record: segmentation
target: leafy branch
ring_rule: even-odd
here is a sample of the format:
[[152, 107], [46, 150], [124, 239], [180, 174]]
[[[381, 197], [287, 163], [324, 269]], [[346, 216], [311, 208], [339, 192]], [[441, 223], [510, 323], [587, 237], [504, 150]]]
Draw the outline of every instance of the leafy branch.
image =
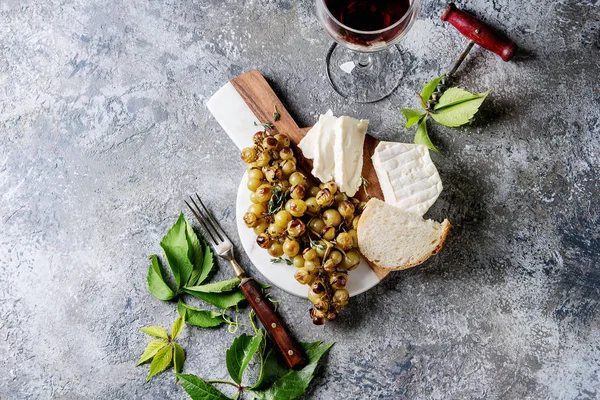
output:
[[164, 328], [159, 326], [153, 326], [142, 328], [140, 330], [158, 339], [151, 340], [140, 358], [136, 366], [151, 362], [150, 369], [146, 382], [150, 381], [155, 375], [165, 370], [173, 363], [175, 373], [181, 373], [186, 358], [184, 350], [175, 340], [183, 328], [185, 315], [182, 315], [175, 320], [172, 328], [170, 337]]
[[212, 283], [205, 283], [213, 272], [215, 266], [213, 253], [205, 241], [199, 239], [191, 226], [181, 213], [177, 221], [163, 238], [160, 244], [171, 271], [176, 287], [172, 287], [165, 279], [157, 255], [150, 255], [151, 264], [149, 268], [147, 278], [148, 288], [151, 294], [158, 299], [163, 301], [178, 300], [178, 310], [180, 315], [184, 315], [188, 324], [206, 328], [218, 326], [225, 322], [224, 313], [192, 307], [186, 304], [181, 297], [186, 293], [198, 298], [222, 310], [228, 309], [236, 306], [246, 298], [238, 288], [240, 282], [238, 278]]
[[454, 87], [446, 90], [432, 110], [428, 108], [427, 104], [443, 77], [442, 76], [432, 80], [425, 85], [420, 93], [416, 93], [420, 100], [420, 104], [423, 110], [419, 110], [404, 108], [400, 109], [406, 119], [406, 128], [410, 128], [417, 123], [417, 130], [414, 139], [414, 143], [424, 145], [436, 153], [440, 154], [439, 150], [434, 146], [429, 137], [426, 124], [427, 118], [430, 117], [442, 125], [449, 127], [457, 127], [469, 123], [487, 96], [491, 91], [491, 89], [483, 93], [474, 94], [462, 89]]

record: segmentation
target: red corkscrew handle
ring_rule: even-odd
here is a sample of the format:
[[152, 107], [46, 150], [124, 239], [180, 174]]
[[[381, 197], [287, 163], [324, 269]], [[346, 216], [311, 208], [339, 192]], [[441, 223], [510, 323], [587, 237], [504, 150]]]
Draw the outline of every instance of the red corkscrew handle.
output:
[[441, 21], [446, 21], [452, 24], [460, 33], [480, 46], [499, 55], [505, 61], [509, 61], [514, 55], [517, 49], [517, 45], [515, 43], [494, 31], [483, 22], [475, 17], [457, 8], [454, 3], [450, 3], [441, 17]]

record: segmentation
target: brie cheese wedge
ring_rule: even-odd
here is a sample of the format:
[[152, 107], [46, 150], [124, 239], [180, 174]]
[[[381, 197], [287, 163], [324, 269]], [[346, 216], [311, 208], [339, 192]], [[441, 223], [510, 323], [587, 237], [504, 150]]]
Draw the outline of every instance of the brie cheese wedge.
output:
[[311, 174], [323, 182], [332, 181], [334, 174], [334, 167], [335, 159], [333, 154], [334, 140], [334, 130], [337, 119], [330, 109], [327, 113], [320, 116], [317, 122], [307, 133], [303, 139], [299, 142], [298, 146], [306, 158], [313, 159], [313, 168]]
[[360, 187], [363, 162], [363, 147], [368, 125], [368, 120], [359, 120], [346, 116], [338, 117], [335, 127], [335, 133], [334, 152], [335, 156], [334, 173], [335, 182], [341, 191], [345, 193], [350, 197], [354, 196]]
[[373, 164], [386, 202], [408, 212], [423, 216], [436, 200], [443, 189], [441, 180], [437, 170], [430, 157], [427, 147], [422, 145], [391, 142], [380, 142], [376, 148], [372, 157]]

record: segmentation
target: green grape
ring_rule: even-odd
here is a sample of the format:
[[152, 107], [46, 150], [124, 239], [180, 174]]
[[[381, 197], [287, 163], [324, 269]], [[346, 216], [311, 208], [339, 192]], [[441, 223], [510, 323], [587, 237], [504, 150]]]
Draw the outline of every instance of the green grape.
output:
[[337, 289], [334, 293], [332, 300], [334, 304], [342, 306], [342, 307], [348, 304], [349, 300], [349, 294], [347, 290], [345, 289]]
[[302, 255], [296, 255], [292, 260], [295, 267], [300, 268], [304, 267], [305, 260]]
[[322, 189], [328, 189], [331, 194], [334, 195], [336, 194], [338, 188], [334, 181], [329, 181], [324, 183], [321, 186]]
[[264, 151], [258, 155], [256, 162], [257, 166], [262, 167], [268, 166], [271, 160], [271, 156], [268, 152]]
[[289, 176], [296, 172], [296, 168], [297, 170], [296, 162], [290, 159], [287, 159], [282, 162], [281, 167], [282, 171], [285, 176]]
[[269, 184], [264, 183], [266, 184], [261, 184], [257, 189], [256, 187], [255, 196], [256, 200], [257, 200], [261, 203], [265, 203], [269, 201], [272, 195], [272, 186]]
[[283, 173], [282, 169], [277, 167], [278, 166], [273, 166], [266, 168], [264, 173], [265, 177], [269, 182], [274, 183], [282, 179], [283, 175]]
[[294, 274], [294, 278], [300, 283], [304, 285], [309, 285], [314, 281], [315, 277], [314, 273], [305, 268], [297, 268]]
[[319, 257], [316, 250], [311, 248], [306, 248], [303, 253], [302, 255], [305, 260], [308, 261], [315, 261]]
[[258, 220], [257, 223], [253, 229], [255, 234], [258, 235], [265, 233], [269, 225], [269, 223], [263, 218], [262, 218]]
[[304, 267], [310, 270], [316, 271], [320, 266], [320, 259], [317, 257], [316, 259], [311, 261], [307, 260], [304, 261]]
[[312, 308], [310, 312], [310, 316], [313, 323], [313, 324], [318, 325], [323, 325], [326, 321], [326, 314], [323, 312]]
[[327, 244], [325, 241], [321, 240], [320, 240], [314, 243], [314, 249], [319, 257], [324, 257], [325, 254], [327, 250]]
[[329, 305], [325, 298], [319, 298], [318, 300], [317, 298], [313, 304], [315, 309], [321, 312], [327, 312], [329, 308]]
[[248, 178], [247, 187], [250, 191], [255, 191], [262, 183], [260, 180], [256, 179], [249, 179]]
[[318, 218], [313, 218], [309, 223], [309, 228], [315, 233], [320, 235], [322, 231], [325, 226], [325, 224], [322, 219]]
[[303, 200], [299, 199], [291, 199], [286, 202], [285, 206], [285, 210], [287, 210], [291, 215], [295, 217], [299, 217], [303, 216], [307, 209], [306, 203]]
[[292, 215], [287, 211], [286, 210], [282, 210], [278, 212], [277, 212], [274, 217], [274, 223], [283, 227], [287, 227], [288, 223], [293, 219]]
[[338, 203], [338, 207], [337, 208], [339, 213], [345, 218], [352, 217], [354, 213], [355, 209], [354, 205], [349, 201], [345, 200]]
[[275, 135], [275, 137], [278, 141], [278, 150], [282, 150], [284, 148], [289, 148], [290, 144], [290, 140], [288, 136], [284, 134], [279, 134]]
[[256, 149], [255, 149], [251, 147], [247, 147], [242, 150], [241, 154], [241, 158], [244, 162], [249, 163], [254, 162], [256, 159], [257, 154]]
[[267, 233], [272, 237], [276, 237], [280, 235], [285, 232], [285, 227], [281, 227], [281, 226], [274, 223], [270, 224], [267, 230]]
[[292, 239], [287, 238], [283, 244], [283, 251], [286, 256], [290, 257], [294, 257], [299, 253], [300, 249], [300, 245], [298, 241], [293, 239]]
[[293, 185], [290, 189], [290, 196], [294, 199], [303, 199], [306, 193], [306, 190], [304, 186], [300, 185]]
[[295, 172], [293, 173], [292, 173], [289, 179], [289, 180], [292, 185], [301, 185], [306, 186], [307, 184], [307, 179], [305, 175], [300, 172]]
[[265, 233], [262, 233], [257, 236], [256, 242], [259, 247], [264, 248], [270, 248], [272, 241], [269, 236]]
[[313, 215], [317, 213], [320, 209], [320, 207], [318, 203], [317, 202], [315, 197], [310, 197], [305, 200], [305, 202], [309, 213]]
[[354, 229], [352, 229], [348, 231], [348, 234], [352, 237], [353, 241], [353, 243], [352, 247], [357, 248], [358, 246], [358, 242], [357, 231]]
[[291, 160], [294, 155], [293, 151], [291, 148], [287, 147], [283, 147], [279, 152], [280, 158], [283, 160]]
[[261, 203], [257, 203], [259, 204], [253, 204], [249, 206], [248, 211], [249, 212], [253, 213], [258, 217], [262, 217], [266, 212], [267, 211], [265, 205]]
[[340, 264], [342, 269], [347, 270], [352, 270], [356, 268], [359, 264], [360, 262], [360, 254], [354, 249], [347, 251], [346, 253], [343, 260], [341, 264]]
[[337, 210], [333, 209], [329, 209], [323, 212], [323, 220], [326, 225], [331, 226], [336, 226], [336, 227], [341, 224], [342, 218], [340, 214]]
[[330, 259], [332, 263], [337, 266], [338, 265], [342, 262], [343, 258], [343, 257], [342, 253], [337, 250], [332, 250], [329, 255], [328, 258], [329, 261]]
[[309, 301], [314, 304], [315, 302], [316, 301], [324, 297], [325, 296], [325, 292], [316, 293], [313, 289], [317, 280], [315, 280], [311, 285], [311, 289], [309, 289], [308, 296]]
[[256, 198], [256, 194], [255, 192], [251, 192], [249, 197], [250, 197], [251, 202], [254, 203], [260, 203], [260, 201]]
[[317, 194], [316, 196], [316, 200], [319, 206], [324, 208], [332, 204], [333, 202], [333, 196], [329, 190], [325, 188], [326, 189], [321, 189]]
[[343, 272], [336, 272], [331, 275], [330, 279], [330, 283], [333, 289], [344, 289], [347, 284], [348, 274]]
[[298, 219], [293, 219], [295, 220], [290, 221], [287, 226], [287, 232], [290, 236], [294, 237], [298, 237], [302, 236], [305, 232], [306, 230], [306, 226], [302, 220]]
[[331, 226], [324, 226], [321, 231], [321, 237], [325, 240], [326, 240], [330, 241], [334, 239], [336, 234], [336, 230], [335, 227]]
[[353, 247], [354, 242], [352, 237], [349, 233], [345, 232], [340, 232], [342, 233], [339, 233], [336, 239], [336, 246], [343, 250], [348, 250]]
[[261, 144], [263, 140], [266, 135], [266, 132], [262, 131], [257, 131], [253, 136], [253, 143], [256, 144]]
[[342, 192], [338, 191], [335, 195], [334, 197], [334, 201], [338, 203], [343, 201], [348, 200], [348, 196]]
[[246, 212], [243, 217], [243, 219], [247, 227], [250, 228], [255, 227], [258, 222], [258, 218], [255, 214], [250, 212]]
[[323, 264], [323, 268], [326, 272], [331, 273], [333, 273], [335, 270], [336, 272], [336, 266], [333, 262], [332, 260], [328, 259]]
[[320, 188], [316, 186], [312, 186], [309, 190], [309, 195], [312, 197], [316, 197], [316, 196], [320, 190]]
[[246, 166], [246, 171], [250, 172], [250, 171], [254, 169], [258, 169], [260, 168], [257, 164], [256, 162], [251, 162], [253, 163], [248, 163]]
[[272, 242], [274, 243], [271, 243], [268, 249], [268, 252], [270, 256], [275, 257], [280, 257], [284, 254], [282, 244], [277, 242]]
[[278, 144], [278, 140], [274, 137], [272, 136], [268, 136], [263, 139], [262, 143], [264, 150], [271, 150], [276, 148]]
[[353, 220], [352, 221], [352, 227], [355, 231], [357, 229], [359, 221], [360, 216], [355, 216]]
[[264, 177], [264, 175], [260, 169], [253, 169], [249, 171], [248, 172], [248, 178], [251, 179], [255, 179], [262, 180]]

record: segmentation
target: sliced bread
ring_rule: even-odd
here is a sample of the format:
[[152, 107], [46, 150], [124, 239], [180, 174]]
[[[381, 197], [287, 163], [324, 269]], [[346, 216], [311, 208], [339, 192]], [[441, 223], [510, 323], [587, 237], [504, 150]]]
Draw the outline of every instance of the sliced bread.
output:
[[441, 223], [431, 220], [426, 220], [419, 216], [402, 210], [373, 197], [367, 204], [359, 220], [357, 231], [359, 250], [368, 260], [379, 267], [391, 270], [402, 270], [421, 264], [431, 256], [439, 252], [444, 244], [450, 228], [449, 220], [445, 220]]

